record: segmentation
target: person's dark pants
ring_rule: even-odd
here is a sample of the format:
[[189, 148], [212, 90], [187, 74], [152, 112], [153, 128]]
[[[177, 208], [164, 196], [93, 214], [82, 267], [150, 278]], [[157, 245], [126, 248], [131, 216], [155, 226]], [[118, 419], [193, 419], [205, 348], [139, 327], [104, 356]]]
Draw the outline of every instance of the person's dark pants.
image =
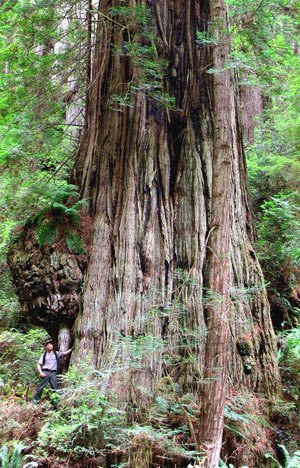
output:
[[45, 388], [48, 383], [49, 383], [52, 390], [56, 391], [58, 387], [57, 378], [57, 372], [55, 371], [43, 371], [43, 373], [47, 375], [46, 376], [42, 378], [38, 386], [37, 385], [36, 393], [34, 399], [38, 402], [41, 398], [43, 389]]

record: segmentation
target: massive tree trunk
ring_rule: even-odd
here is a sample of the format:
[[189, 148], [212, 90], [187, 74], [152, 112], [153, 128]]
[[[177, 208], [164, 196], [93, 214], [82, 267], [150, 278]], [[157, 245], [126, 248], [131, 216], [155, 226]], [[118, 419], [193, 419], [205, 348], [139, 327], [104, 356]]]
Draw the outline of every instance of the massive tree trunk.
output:
[[[189, 393], [202, 409], [198, 432], [191, 431], [197, 448], [204, 447], [208, 467], [217, 467], [222, 438], [225, 397], [233, 392], [261, 393], [268, 398], [275, 394], [279, 383], [275, 344], [262, 273], [252, 245], [255, 236], [246, 186], [246, 172], [241, 133], [238, 121], [235, 82], [231, 72], [223, 69], [230, 49], [229, 38], [226, 31], [226, 12], [222, 0], [130, 1], [105, 0], [89, 17], [97, 21], [97, 30], [93, 38], [92, 67], [87, 66], [88, 93], [85, 131], [74, 169], [73, 180], [80, 186], [82, 197], [89, 199], [93, 228], [88, 267], [78, 315], [74, 326], [75, 340], [72, 363], [87, 359], [99, 368], [109, 369], [106, 388], [113, 388], [129, 412], [130, 402], [146, 408], [149, 393], [156, 391], [163, 377], [176, 384], [180, 394]], [[132, 346], [140, 338], [143, 345], [139, 356], [132, 356]], [[175, 98], [175, 109], [168, 108], [169, 96]], [[167, 65], [162, 72], [162, 58]], [[110, 8], [121, 7], [112, 14]], [[195, 39], [199, 30], [200, 40]]]
[[[252, 247], [253, 229], [246, 185], [246, 170], [237, 113], [234, 79], [230, 72], [222, 70], [229, 50], [224, 2], [214, 0], [201, 2], [189, 0], [170, 2], [162, 0], [148, 3], [151, 14], [150, 23], [143, 26], [132, 19], [131, 27], [122, 27], [122, 14], [108, 21], [109, 8], [119, 3], [112, 1], [100, 2], [96, 46], [89, 100], [87, 128], [74, 171], [74, 178], [81, 187], [82, 197], [90, 197], [90, 209], [93, 220], [93, 234], [87, 278], [82, 299], [82, 310], [76, 321], [76, 348], [72, 358], [74, 362], [88, 356], [97, 367], [123, 362], [122, 377], [118, 375], [117, 390], [121, 399], [129, 400], [133, 381], [153, 390], [159, 377], [166, 373], [180, 384], [181, 391], [193, 391], [197, 399], [202, 388], [204, 413], [200, 442], [214, 446], [214, 455], [208, 466], [216, 466], [221, 444], [226, 380], [231, 388], [274, 394], [279, 381], [275, 357], [275, 343], [261, 270]], [[129, 94], [129, 87], [138, 72], [129, 54], [113, 52], [129, 40], [144, 42], [143, 33], [148, 27], [155, 30], [157, 56], [168, 61], [164, 87], [176, 100], [176, 109], [168, 110], [159, 105], [154, 95], [137, 85], [128, 105], [117, 109], [111, 98], [116, 94]], [[196, 338], [191, 346], [194, 360], [186, 361], [183, 351], [177, 350], [181, 365], [165, 367], [160, 346], [143, 358], [143, 368], [133, 370], [126, 364], [128, 357], [121, 337], [152, 336], [163, 338], [173, 352], [179, 337], [187, 334], [192, 329]], [[222, 31], [208, 46], [196, 42], [196, 31], [206, 32], [210, 22]], [[134, 8], [147, 2], [128, 1], [128, 5]], [[207, 70], [214, 67], [218, 71], [208, 75]], [[210, 384], [212, 374], [217, 384]]]

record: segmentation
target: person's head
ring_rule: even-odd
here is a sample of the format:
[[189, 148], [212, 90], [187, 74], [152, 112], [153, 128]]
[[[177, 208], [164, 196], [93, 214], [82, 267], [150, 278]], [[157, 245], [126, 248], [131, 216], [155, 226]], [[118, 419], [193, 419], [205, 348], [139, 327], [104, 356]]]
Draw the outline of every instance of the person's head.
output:
[[53, 343], [51, 339], [47, 339], [49, 340], [46, 340], [45, 344], [45, 348], [47, 352], [51, 352], [53, 349]]

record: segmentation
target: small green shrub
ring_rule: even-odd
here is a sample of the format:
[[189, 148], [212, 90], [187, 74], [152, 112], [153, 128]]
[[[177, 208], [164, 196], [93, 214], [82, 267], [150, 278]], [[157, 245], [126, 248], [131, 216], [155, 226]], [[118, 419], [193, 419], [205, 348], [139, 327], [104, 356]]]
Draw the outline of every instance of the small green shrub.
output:
[[262, 213], [258, 225], [259, 240], [257, 246], [259, 255], [262, 262], [264, 270], [267, 276], [267, 279], [276, 281], [283, 272], [294, 268], [298, 268], [300, 264], [300, 250], [298, 241], [300, 234], [300, 206], [294, 202], [294, 194], [285, 194], [281, 193], [273, 197], [268, 201], [264, 202], [262, 206]]
[[285, 332], [287, 347], [287, 357], [289, 362], [297, 365], [298, 371], [300, 370], [300, 327], [299, 327], [291, 329]]
[[285, 392], [297, 403], [299, 396], [300, 374], [300, 327], [298, 327], [288, 330], [281, 332], [281, 347], [278, 354], [279, 362], [284, 374], [286, 382], [285, 388]]
[[36, 364], [41, 354], [47, 334], [44, 330], [38, 329], [31, 329], [26, 333], [22, 333], [15, 330], [9, 331], [5, 331], [0, 334], [0, 381], [2, 385], [0, 388], [0, 393], [9, 393], [14, 392], [21, 396], [27, 391], [27, 387], [38, 382], [36, 368]]
[[[61, 456], [69, 455], [74, 460], [86, 457], [97, 456], [114, 450], [135, 456], [136, 444], [137, 440], [146, 445], [151, 453], [157, 449], [167, 454], [174, 454], [185, 459], [197, 459], [200, 455], [196, 444], [194, 425], [198, 419], [198, 410], [189, 397], [179, 398], [177, 386], [168, 378], [162, 379], [153, 395], [147, 393], [148, 405], [141, 409], [132, 401], [127, 402], [126, 411], [119, 408], [115, 396], [111, 394], [104, 394], [102, 388], [103, 378], [107, 376], [90, 366], [81, 364], [76, 368], [71, 368], [64, 378], [64, 386], [59, 395], [56, 411], [49, 412], [44, 421], [43, 426], [39, 433], [37, 444], [43, 450], [47, 450], [49, 454]], [[138, 391], [143, 392], [142, 388], [138, 386]]]
[[23, 458], [21, 453], [24, 446], [23, 444], [17, 441], [14, 441], [12, 446], [7, 444], [3, 445], [0, 449], [0, 467], [3, 468], [21, 468], [23, 465]]
[[87, 365], [80, 365], [76, 368], [72, 367], [64, 377], [64, 386], [56, 403], [57, 407], [56, 411], [49, 413], [39, 434], [38, 442], [41, 447], [49, 450], [54, 453], [65, 454], [71, 454], [75, 458], [80, 458], [86, 456], [94, 456], [98, 454], [109, 444], [110, 448], [121, 445], [124, 436], [121, 430], [126, 415], [111, 404], [101, 390], [101, 381], [99, 373]]

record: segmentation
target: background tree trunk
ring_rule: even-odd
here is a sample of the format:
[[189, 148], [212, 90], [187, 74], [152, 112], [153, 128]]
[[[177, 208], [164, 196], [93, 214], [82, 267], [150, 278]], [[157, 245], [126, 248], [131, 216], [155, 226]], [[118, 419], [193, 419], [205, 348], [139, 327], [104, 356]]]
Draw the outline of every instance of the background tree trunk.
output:
[[240, 100], [240, 107], [241, 125], [243, 133], [243, 138], [245, 143], [250, 144], [254, 143], [254, 133], [256, 125], [256, 121], [261, 115], [263, 111], [263, 99], [260, 88], [258, 86], [254, 86], [242, 84], [239, 88]]
[[[251, 244], [254, 234], [246, 184], [246, 169], [237, 114], [234, 79], [227, 70], [211, 75], [206, 71], [213, 67], [223, 67], [230, 45], [204, 45], [196, 42], [196, 31], [206, 32], [209, 22], [224, 24], [225, 15], [223, 3], [218, 1], [129, 1], [125, 4], [133, 8], [147, 4], [151, 13], [149, 23], [142, 26], [132, 21], [129, 27], [122, 27], [122, 16], [107, 20], [109, 8], [120, 4], [109, 0], [99, 3], [98, 24], [92, 76], [87, 111], [87, 127], [74, 170], [74, 180], [80, 185], [82, 196], [90, 198], [90, 212], [93, 218], [93, 234], [86, 282], [82, 298], [82, 307], [75, 324], [76, 343], [72, 358], [76, 362], [88, 357], [98, 367], [108, 366], [111, 370], [110, 385], [114, 387], [123, 402], [137, 401], [146, 404], [144, 395], [134, 384], [153, 391], [160, 376], [167, 374], [180, 385], [181, 392], [193, 392], [197, 400], [202, 389], [202, 405], [206, 408], [201, 439], [218, 446], [211, 466], [215, 466], [221, 442], [225, 388], [221, 379], [227, 380], [229, 388], [244, 389], [269, 395], [276, 393], [279, 379], [275, 355], [275, 342], [261, 270]], [[130, 82], [134, 81], [137, 71], [128, 54], [113, 52], [122, 48], [130, 35], [141, 44], [146, 41], [143, 35], [147, 27], [155, 30], [157, 57], [168, 61], [164, 87], [176, 100], [176, 109], [167, 111], [143, 86], [137, 87], [129, 106], [117, 109], [112, 100], [113, 95], [126, 94]], [[144, 352], [140, 368], [131, 368], [126, 337], [164, 340], [164, 346], [156, 345], [152, 352]], [[221, 368], [213, 398], [209, 400], [212, 384], [203, 384], [216, 366]], [[168, 352], [177, 358], [176, 366], [165, 362], [166, 345]], [[215, 407], [220, 420], [209, 420]], [[188, 344], [184, 350], [177, 344], [184, 338]], [[212, 291], [221, 296], [220, 302], [211, 296]], [[206, 437], [211, 429], [214, 436], [213, 442]], [[123, 369], [118, 374], [116, 364]]]

